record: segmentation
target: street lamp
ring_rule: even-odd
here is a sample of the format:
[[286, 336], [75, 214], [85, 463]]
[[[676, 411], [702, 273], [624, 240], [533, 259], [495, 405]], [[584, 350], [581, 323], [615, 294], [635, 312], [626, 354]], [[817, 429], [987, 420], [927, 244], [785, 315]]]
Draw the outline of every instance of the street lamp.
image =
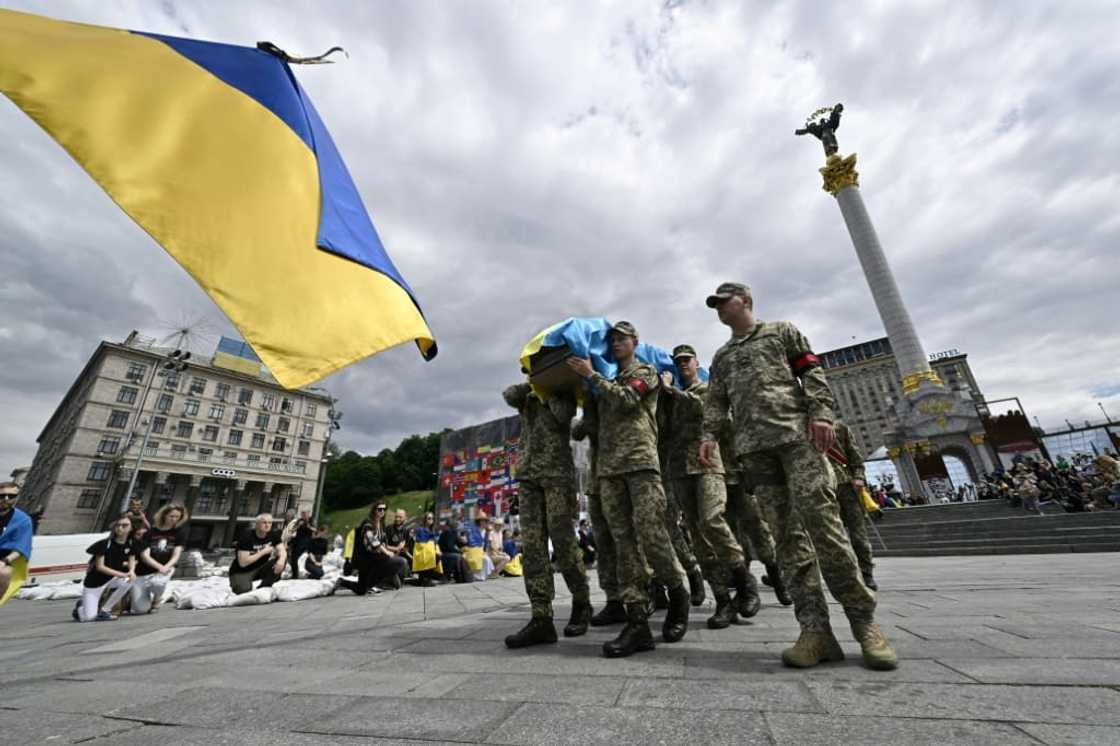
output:
[[340, 421], [344, 414], [333, 407], [338, 401], [329, 391], [322, 387], [310, 387], [308, 391], [316, 391], [326, 394], [330, 403], [327, 413], [328, 419], [328, 427], [320, 460], [320, 468], [317, 477], [317, 483], [313, 509], [313, 522], [318, 526], [322, 499], [322, 492], [325, 481], [325, 474], [328, 464], [331, 459], [329, 448], [331, 437], [334, 431], [341, 429]]

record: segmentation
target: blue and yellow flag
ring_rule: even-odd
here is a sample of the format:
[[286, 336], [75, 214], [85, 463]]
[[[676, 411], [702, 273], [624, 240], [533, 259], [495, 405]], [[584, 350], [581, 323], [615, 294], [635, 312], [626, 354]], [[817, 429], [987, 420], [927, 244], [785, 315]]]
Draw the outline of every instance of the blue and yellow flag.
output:
[[426, 359], [436, 355], [435, 341], [413, 294], [384, 249], [353, 182], [325, 126], [284, 58], [265, 50], [64, 22], [0, 9], [0, 90], [60, 143], [121, 208], [170, 253], [223, 310], [282, 385], [293, 388], [309, 384], [346, 365], [406, 341], [415, 340]]

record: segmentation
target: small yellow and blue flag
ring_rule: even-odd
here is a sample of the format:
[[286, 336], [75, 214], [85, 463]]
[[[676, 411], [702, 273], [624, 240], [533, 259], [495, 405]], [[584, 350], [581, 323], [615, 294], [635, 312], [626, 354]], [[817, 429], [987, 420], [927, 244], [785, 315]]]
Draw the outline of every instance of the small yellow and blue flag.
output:
[[309, 384], [355, 361], [407, 341], [415, 341], [426, 360], [436, 355], [436, 343], [412, 290], [389, 258], [332, 138], [280, 49], [266, 42], [252, 48], [72, 23], [0, 9], [0, 91], [58, 141], [105, 191], [189, 273], [225, 313], [282, 385], [293, 388]]

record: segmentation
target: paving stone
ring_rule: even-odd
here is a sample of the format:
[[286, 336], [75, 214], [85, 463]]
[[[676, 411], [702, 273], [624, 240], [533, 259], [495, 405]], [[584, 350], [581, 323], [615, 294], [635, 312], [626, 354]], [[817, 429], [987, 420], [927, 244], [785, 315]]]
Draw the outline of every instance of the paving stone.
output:
[[760, 713], [753, 711], [710, 711], [697, 718], [693, 713], [679, 710], [633, 707], [617, 708], [559, 705], [525, 704], [488, 737], [486, 743], [534, 746], [581, 746], [631, 744], [660, 744], [673, 745], [687, 743], [738, 746], [772, 743]]
[[776, 744], [792, 746], [833, 746], [838, 743], [855, 744], [862, 746], [944, 746], [949, 743], [958, 746], [1038, 746], [1033, 739], [1012, 725], [971, 720], [895, 719], [887, 717], [839, 717], [835, 715], [820, 715], [767, 712], [765, 716]]
[[1120, 692], [1106, 688], [1035, 686], [1028, 689], [1016, 686], [976, 684], [961, 685], [945, 684], [873, 683], [836, 681], [832, 682], [812, 681], [807, 684], [829, 713], [848, 715], [882, 715], [886, 706], [894, 717], [904, 717], [1064, 723], [1120, 724]]
[[300, 691], [318, 694], [337, 694], [372, 697], [442, 698], [464, 684], [477, 679], [472, 674], [436, 674], [429, 672], [405, 672], [357, 671], [319, 677], [315, 680], [299, 686]]
[[1020, 728], [1050, 746], [1115, 746], [1120, 743], [1120, 728], [1111, 726], [1063, 725], [1019, 723]]
[[[1089, 686], [1120, 686], [1120, 659], [1091, 659], [1047, 658], [1034, 660], [1012, 659], [992, 659], [984, 660], [962, 659], [944, 659], [944, 664], [978, 681], [986, 683], [1019, 684], [1035, 685], [1041, 684]], [[1111, 655], [1116, 656], [1118, 651], [1112, 650]]]
[[[628, 679], [620, 677], [594, 676], [571, 676], [544, 674], [528, 675], [505, 675], [500, 678], [501, 685], [487, 692], [487, 698], [495, 701], [518, 702], [532, 702], [549, 704], [600, 705], [615, 703]], [[464, 675], [460, 685], [443, 695], [448, 698], [465, 699], [477, 698], [477, 677]]]
[[684, 657], [663, 651], [661, 647], [654, 651], [637, 654], [628, 658], [608, 660], [602, 657], [597, 650], [583, 647], [557, 645], [551, 652], [531, 651], [510, 651], [506, 653], [481, 656], [467, 653], [440, 655], [430, 655], [399, 653], [374, 666], [373, 670], [382, 669], [396, 671], [425, 671], [439, 673], [464, 673], [505, 675], [545, 673], [550, 674], [600, 676], [629, 676], [683, 678]]
[[25, 709], [66, 713], [102, 715], [117, 710], [173, 697], [185, 685], [172, 683], [156, 684], [148, 682], [118, 681], [102, 678], [86, 682], [52, 682], [49, 687], [39, 687], [32, 693], [10, 697], [5, 690], [4, 706]]
[[493, 730], [517, 708], [517, 704], [493, 702], [482, 699], [489, 695], [489, 686], [485, 680], [479, 680], [477, 684], [479, 700], [440, 700], [437, 705], [430, 701], [395, 698], [360, 698], [328, 717], [310, 718], [300, 726], [300, 732], [340, 735], [368, 736], [393, 739], [400, 738], [412, 738], [424, 740], [441, 739], [464, 741], [477, 741]]
[[682, 680], [630, 679], [618, 701], [618, 706], [637, 706], [686, 709], [691, 710], [757, 710], [824, 713], [824, 711], [803, 682], [726, 680], [714, 686], [708, 681]]
[[347, 707], [358, 698], [335, 695], [284, 694], [280, 680], [274, 679], [278, 691], [261, 691], [213, 687], [197, 688], [183, 691], [168, 699], [140, 706], [119, 709], [114, 716], [154, 724], [208, 727], [218, 723], [258, 723], [261, 730], [289, 730], [338, 709]]
[[[114, 735], [111, 741], [106, 741], [106, 746], [149, 746], [156, 744], [163, 746], [322, 746], [326, 741], [323, 735], [235, 728], [209, 729], [189, 727], [150, 726], [145, 725], [121, 735]], [[330, 738], [330, 743], [349, 744], [365, 746], [394, 746], [398, 744], [422, 744], [426, 746], [439, 746], [448, 742], [394, 738], [386, 740], [335, 735]]]
[[873, 671], [862, 666], [861, 651], [853, 644], [843, 645], [847, 658], [842, 662], [823, 664], [808, 670], [786, 668], [781, 662], [780, 655], [786, 644], [770, 643], [761, 650], [739, 653], [711, 654], [697, 653], [686, 656], [684, 677], [691, 679], [741, 680], [745, 678], [756, 680], [761, 676], [778, 679], [805, 680], [823, 679], [828, 680], [850, 680], [888, 682], [974, 683], [973, 679], [934, 660], [903, 658], [895, 671]]

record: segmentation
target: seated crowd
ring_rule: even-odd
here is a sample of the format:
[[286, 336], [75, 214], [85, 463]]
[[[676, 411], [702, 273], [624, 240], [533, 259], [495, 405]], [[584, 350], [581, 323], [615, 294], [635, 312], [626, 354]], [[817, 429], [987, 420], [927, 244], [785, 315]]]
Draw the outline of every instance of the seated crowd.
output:
[[1029, 511], [1041, 513], [1040, 505], [1046, 503], [1055, 504], [1067, 512], [1120, 509], [1120, 463], [1115, 456], [1108, 454], [1093, 455], [1077, 454], [1069, 459], [1060, 456], [1055, 464], [1045, 459], [1017, 458], [1011, 470], [1000, 469], [985, 476], [978, 490], [981, 499], [1004, 499], [1011, 505], [1020, 506]]

